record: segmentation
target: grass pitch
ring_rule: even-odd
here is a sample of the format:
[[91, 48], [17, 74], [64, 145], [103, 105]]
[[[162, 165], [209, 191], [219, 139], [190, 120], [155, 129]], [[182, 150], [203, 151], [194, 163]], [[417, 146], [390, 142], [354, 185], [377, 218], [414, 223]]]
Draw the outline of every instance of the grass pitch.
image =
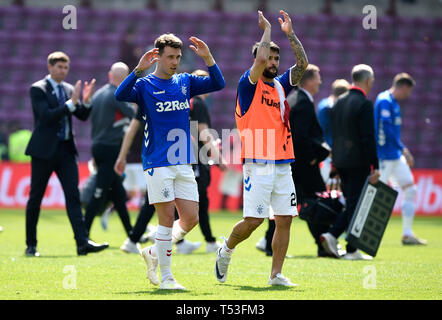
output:
[[[41, 258], [25, 258], [25, 210], [0, 209], [0, 224], [5, 229], [0, 234], [0, 300], [21, 299], [53, 299], [68, 300], [99, 299], [194, 300], [267, 300], [348, 299], [442, 299], [442, 218], [416, 218], [414, 224], [415, 233], [429, 241], [426, 247], [403, 247], [400, 242], [402, 226], [400, 217], [392, 217], [377, 256], [371, 261], [347, 261], [316, 257], [315, 245], [304, 221], [295, 218], [292, 226], [291, 241], [287, 254], [292, 257], [285, 260], [283, 273], [300, 286], [293, 288], [271, 287], [267, 285], [272, 259], [255, 249], [255, 244], [265, 233], [267, 222], [263, 223], [250, 238], [238, 246], [232, 259], [226, 284], [218, 283], [214, 275], [215, 253], [205, 253], [205, 244], [191, 255], [180, 255], [173, 251], [172, 270], [176, 279], [188, 289], [183, 292], [164, 292], [150, 284], [145, 276], [146, 270], [145, 263], [139, 255], [123, 253], [119, 248], [127, 236], [116, 213], [111, 217], [108, 231], [103, 231], [97, 217], [92, 228], [91, 237], [98, 242], [109, 242], [110, 248], [100, 253], [78, 257], [72, 232], [66, 213], [62, 211], [41, 210], [38, 228], [38, 248]], [[228, 236], [234, 224], [242, 218], [240, 213], [221, 212], [211, 214], [211, 225], [215, 236]], [[200, 231], [198, 226], [185, 238], [192, 241], [204, 241]], [[136, 213], [131, 213], [131, 220], [135, 223]], [[156, 216], [151, 224], [157, 224]], [[342, 238], [339, 243], [346, 244]]]

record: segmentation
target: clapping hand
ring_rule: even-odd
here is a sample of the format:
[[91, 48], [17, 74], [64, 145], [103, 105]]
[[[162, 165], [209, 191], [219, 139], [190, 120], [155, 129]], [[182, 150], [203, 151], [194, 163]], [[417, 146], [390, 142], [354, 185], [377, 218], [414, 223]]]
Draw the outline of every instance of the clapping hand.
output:
[[83, 95], [83, 102], [87, 104], [89, 104], [92, 96], [93, 91], [96, 81], [95, 77], [90, 83], [87, 81], [84, 82]]
[[75, 106], [78, 102], [80, 98], [81, 92], [81, 80], [79, 80], [75, 83], [73, 92], [71, 98], [72, 102], [74, 105]]
[[292, 23], [290, 16], [284, 11], [282, 10], [280, 10], [280, 14], [282, 14], [284, 19], [284, 21], [282, 18], [278, 18], [278, 20], [281, 26], [281, 30], [288, 35], [289, 34], [292, 32], [293, 32]]
[[264, 16], [262, 12], [263, 11], [258, 11], [258, 23], [260, 27], [263, 31], [267, 28], [271, 28], [271, 24], [269, 22]]
[[95, 85], [96, 79], [92, 79], [92, 81], [91, 82], [85, 81], [83, 90], [83, 94], [81, 94], [81, 88], [82, 82], [83, 81], [79, 80], [75, 83], [73, 92], [71, 98], [73, 104], [76, 105], [80, 99], [80, 96], [82, 96], [84, 102], [86, 103], [90, 103], [90, 101], [93, 91], [93, 89]]

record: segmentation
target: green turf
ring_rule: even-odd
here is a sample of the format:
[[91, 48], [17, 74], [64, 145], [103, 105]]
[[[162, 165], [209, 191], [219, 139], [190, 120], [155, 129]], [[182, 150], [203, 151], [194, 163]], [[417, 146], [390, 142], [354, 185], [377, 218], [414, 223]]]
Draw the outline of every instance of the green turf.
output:
[[[41, 258], [29, 258], [24, 256], [25, 242], [25, 223], [24, 210], [13, 210], [1, 209], [0, 214], [0, 224], [5, 229], [0, 234], [0, 299], [204, 299], [273, 299], [442, 299], [442, 218], [417, 218], [414, 223], [415, 232], [430, 243], [425, 247], [405, 247], [400, 244], [401, 228], [401, 218], [392, 217], [377, 256], [373, 261], [350, 261], [316, 258], [315, 246], [304, 221], [295, 218], [292, 228], [292, 237], [288, 252], [293, 257], [286, 260], [283, 273], [300, 286], [295, 288], [268, 287], [267, 282], [271, 265], [271, 259], [255, 249], [256, 242], [263, 236], [267, 226], [266, 222], [248, 239], [237, 247], [231, 262], [227, 282], [221, 285], [216, 281], [213, 270], [216, 255], [205, 253], [205, 245], [191, 255], [173, 254], [172, 269], [176, 279], [188, 290], [184, 292], [164, 292], [151, 285], [145, 277], [145, 263], [139, 255], [122, 253], [119, 248], [126, 237], [116, 213], [111, 218], [108, 232], [102, 230], [98, 218], [94, 223], [91, 234], [93, 239], [98, 242], [109, 241], [110, 248], [101, 253], [77, 257], [71, 228], [65, 213], [47, 210], [41, 212], [38, 228], [38, 248]], [[228, 236], [234, 224], [241, 219], [240, 213], [223, 212], [211, 214], [211, 225], [216, 236]], [[204, 241], [198, 227], [186, 237], [192, 241]], [[76, 276], [75, 289], [69, 289], [69, 285], [73, 288]], [[135, 212], [131, 217], [135, 222]], [[74, 268], [76, 273], [68, 272]]]

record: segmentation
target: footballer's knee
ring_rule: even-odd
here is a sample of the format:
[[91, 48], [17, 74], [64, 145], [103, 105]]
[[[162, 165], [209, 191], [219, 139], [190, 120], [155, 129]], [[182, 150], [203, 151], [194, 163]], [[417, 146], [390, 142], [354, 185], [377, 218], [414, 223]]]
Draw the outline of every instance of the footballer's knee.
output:
[[402, 187], [404, 201], [414, 201], [417, 192], [417, 188], [415, 184], [413, 182]]
[[193, 228], [199, 223], [199, 219], [198, 214], [190, 214], [192, 215], [181, 216], [180, 219], [181, 223], [180, 223], [183, 229], [186, 230], [190, 231]]

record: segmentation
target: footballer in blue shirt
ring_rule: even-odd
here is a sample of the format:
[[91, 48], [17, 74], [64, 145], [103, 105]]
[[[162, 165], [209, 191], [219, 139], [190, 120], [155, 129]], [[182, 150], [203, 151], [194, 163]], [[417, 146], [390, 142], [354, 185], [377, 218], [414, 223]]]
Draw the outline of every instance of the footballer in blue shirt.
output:
[[[141, 253], [147, 264], [147, 276], [153, 285], [160, 285], [160, 289], [185, 289], [174, 278], [171, 271], [172, 244], [182, 239], [198, 222], [198, 203], [199, 199], [197, 185], [191, 164], [196, 162], [191, 141], [189, 115], [190, 106], [189, 101], [193, 96], [199, 95], [223, 89], [226, 85], [222, 74], [205, 42], [195, 37], [190, 37], [190, 49], [205, 61], [210, 76], [201, 76], [185, 73], [176, 73], [182, 57], [181, 49], [184, 43], [173, 34], [163, 34], [155, 40], [153, 49], [144, 54], [136, 68], [121, 84], [114, 93], [118, 100], [137, 103], [141, 111], [144, 127], [144, 136], [142, 150], [142, 159], [149, 197], [149, 202], [154, 205], [158, 214], [159, 224], [154, 245], [143, 249]], [[126, 156], [129, 148], [123, 143], [115, 168], [118, 173], [123, 174]], [[142, 77], [142, 73], [156, 63], [155, 72]], [[179, 214], [179, 219], [174, 222], [175, 205]], [[158, 265], [161, 273], [161, 285], [157, 273]]]
[[415, 204], [416, 188], [411, 170], [414, 165], [414, 160], [409, 150], [405, 147], [400, 138], [402, 119], [399, 102], [405, 100], [410, 96], [415, 83], [412, 77], [405, 73], [400, 73], [394, 77], [392, 88], [380, 93], [377, 97], [374, 108], [375, 126], [375, 130], [380, 170], [380, 180], [385, 183], [389, 182], [402, 189], [402, 218], [403, 226], [402, 243], [405, 245], [422, 245], [426, 244], [426, 240], [420, 239], [415, 236], [412, 230], [412, 224], [415, 212]]

